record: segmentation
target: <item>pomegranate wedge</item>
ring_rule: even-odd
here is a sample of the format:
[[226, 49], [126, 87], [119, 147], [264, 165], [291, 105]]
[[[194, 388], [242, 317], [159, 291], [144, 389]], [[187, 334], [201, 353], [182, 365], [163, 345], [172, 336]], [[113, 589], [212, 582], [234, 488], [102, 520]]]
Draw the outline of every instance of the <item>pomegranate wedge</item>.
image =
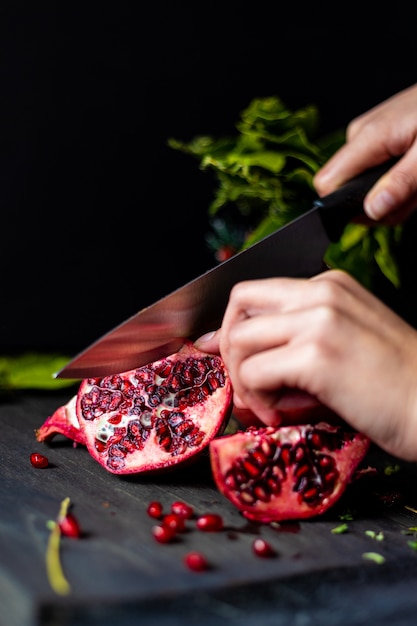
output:
[[210, 458], [214, 478], [220, 492], [232, 502], [247, 519], [263, 522], [281, 521], [314, 517], [325, 512], [338, 500], [349, 483], [357, 467], [369, 449], [370, 441], [366, 436], [341, 426], [322, 422], [315, 424], [260, 428], [250, 427], [245, 431], [220, 437], [210, 443]]
[[220, 357], [197, 350], [193, 344], [187, 341], [179, 351], [165, 358], [142, 367], [102, 378], [89, 378], [82, 381], [75, 399], [56, 410], [36, 432], [38, 441], [48, 441], [55, 435], [59, 433], [86, 445], [91, 455], [110, 473], [124, 474], [155, 471], [177, 465], [196, 456], [207, 447], [212, 439], [223, 432], [231, 412], [232, 404], [232, 388], [228, 374]]

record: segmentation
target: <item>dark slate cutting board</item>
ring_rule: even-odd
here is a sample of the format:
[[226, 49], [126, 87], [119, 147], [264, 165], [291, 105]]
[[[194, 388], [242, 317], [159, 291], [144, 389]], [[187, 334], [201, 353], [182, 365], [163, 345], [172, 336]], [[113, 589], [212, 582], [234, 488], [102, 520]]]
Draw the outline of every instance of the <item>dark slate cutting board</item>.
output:
[[[286, 599], [321, 593], [330, 580], [338, 580], [344, 587], [338, 598], [343, 605], [360, 582], [366, 581], [369, 589], [368, 599], [373, 598], [372, 589], [382, 581], [403, 581], [406, 586], [417, 568], [417, 553], [406, 543], [415, 536], [404, 534], [408, 528], [417, 526], [416, 466], [403, 463], [399, 472], [382, 480], [367, 478], [353, 485], [336, 508], [320, 519], [284, 524], [277, 528], [247, 523], [240, 514], [214, 487], [207, 456], [192, 466], [162, 475], [123, 477], [109, 474], [91, 457], [83, 446], [74, 447], [69, 440], [57, 436], [50, 445], [36, 443], [34, 432], [53, 411], [70, 398], [77, 388], [57, 393], [25, 393], [0, 398], [0, 625], [15, 626], [106, 624], [126, 625], [154, 623], [156, 614], [165, 624], [186, 623], [184, 614], [207, 624], [217, 623], [221, 617], [226, 624], [250, 623], [250, 609], [245, 605], [251, 597], [256, 606], [256, 615], [270, 603]], [[202, 533], [190, 522], [187, 531], [176, 542], [166, 545], [157, 544], [150, 534], [153, 523], [145, 511], [150, 500], [160, 500], [166, 509], [177, 499], [188, 501], [198, 514], [213, 511], [223, 515], [226, 529], [218, 533]], [[70, 596], [60, 597], [51, 590], [46, 576], [45, 555], [48, 538], [47, 520], [56, 518], [61, 501], [69, 496], [84, 533], [80, 540], [64, 539], [61, 548], [62, 565], [72, 590]], [[212, 570], [202, 573], [189, 572], [182, 562], [183, 555], [192, 548], [206, 552], [212, 563]], [[258, 534], [270, 540], [279, 554], [273, 559], [262, 559], [253, 555], [251, 543]], [[48, 455], [51, 466], [42, 470], [31, 467], [29, 456], [34, 450]], [[335, 534], [331, 531], [341, 523], [340, 515], [350, 509], [354, 515], [347, 534]], [[372, 450], [369, 459], [380, 468], [394, 461], [378, 450]], [[386, 560], [383, 565], [364, 560], [362, 554], [371, 550], [382, 554]], [[397, 594], [404, 608], [403, 595], [417, 608], [415, 596], [404, 587]], [[367, 536], [366, 529], [384, 533], [383, 542]], [[374, 599], [368, 610], [390, 612]], [[329, 613], [329, 624], [348, 624]], [[327, 625], [325, 614], [321, 613], [316, 624]], [[350, 611], [360, 610], [350, 601]]]

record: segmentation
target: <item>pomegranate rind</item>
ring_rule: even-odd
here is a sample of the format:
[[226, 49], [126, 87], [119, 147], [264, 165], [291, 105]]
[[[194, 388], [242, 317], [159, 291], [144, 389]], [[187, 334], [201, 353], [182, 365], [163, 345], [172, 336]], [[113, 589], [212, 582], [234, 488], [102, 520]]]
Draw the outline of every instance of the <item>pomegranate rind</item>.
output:
[[[82, 381], [77, 395], [76, 406], [77, 417], [85, 438], [85, 443], [91, 455], [108, 471], [115, 474], [128, 474], [161, 471], [192, 460], [208, 447], [213, 438], [222, 434], [228, 422], [232, 408], [232, 387], [228, 374], [220, 357], [201, 352], [188, 340], [179, 351], [165, 358], [142, 367], [102, 378], [90, 378]], [[180, 371], [181, 365], [191, 380], [185, 384], [183, 377], [174, 373], [165, 378], [164, 370]], [[201, 369], [201, 382], [196, 383]], [[178, 389], [172, 390], [174, 384], [178, 384]], [[178, 402], [179, 393], [182, 399]]]
[[[267, 523], [310, 518], [321, 515], [338, 501], [350, 482], [358, 466], [364, 458], [370, 447], [370, 439], [362, 434], [337, 425], [321, 422], [315, 425], [310, 424], [275, 427], [250, 428], [230, 435], [224, 435], [212, 441], [209, 447], [211, 468], [214, 480], [220, 492], [249, 520]], [[300, 451], [299, 444], [311, 438], [312, 433], [319, 434], [324, 442], [329, 434], [332, 443], [331, 447], [308, 448], [307, 457], [313, 461], [294, 461], [295, 451], [291, 461], [284, 462], [286, 452], [291, 449]], [[302, 495], [302, 472], [309, 468], [309, 483], [304, 487], [304, 494], [311, 495], [321, 478], [314, 475], [315, 463], [330, 464], [328, 469], [329, 479], [323, 494], [309, 500]], [[335, 449], [334, 441], [338, 442]]]
[[52, 415], [50, 415], [40, 427], [35, 430], [35, 436], [38, 442], [42, 442], [49, 443], [56, 435], [62, 435], [80, 444], [85, 445], [86, 441], [84, 434], [80, 427], [76, 413], [76, 395], [70, 399], [68, 403], [57, 408]]

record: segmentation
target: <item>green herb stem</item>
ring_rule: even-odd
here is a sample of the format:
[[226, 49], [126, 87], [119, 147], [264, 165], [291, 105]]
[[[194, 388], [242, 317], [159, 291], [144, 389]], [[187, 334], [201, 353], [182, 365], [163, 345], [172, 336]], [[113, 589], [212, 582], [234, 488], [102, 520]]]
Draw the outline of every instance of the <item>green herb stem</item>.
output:
[[[48, 579], [51, 586], [55, 593], [63, 596], [68, 595], [71, 591], [70, 585], [65, 576], [63, 570], [60, 557], [61, 535], [60, 527], [58, 522], [54, 522], [47, 524], [51, 529], [48, 542], [46, 554], [46, 567]], [[61, 503], [58, 519], [64, 518], [67, 514], [71, 500], [67, 497]]]

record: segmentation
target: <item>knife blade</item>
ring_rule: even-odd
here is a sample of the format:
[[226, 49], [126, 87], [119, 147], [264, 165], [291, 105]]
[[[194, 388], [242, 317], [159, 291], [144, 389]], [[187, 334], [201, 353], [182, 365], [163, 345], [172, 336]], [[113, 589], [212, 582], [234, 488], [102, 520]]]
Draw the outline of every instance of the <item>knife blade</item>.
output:
[[386, 162], [359, 175], [331, 194], [315, 200], [311, 209], [258, 242], [221, 263], [125, 320], [77, 355], [56, 374], [56, 378], [75, 378], [98, 377], [114, 374], [138, 367], [167, 356], [180, 348], [186, 338], [195, 339], [206, 332], [220, 327], [232, 287], [239, 281], [280, 276], [309, 278], [325, 270], [323, 258], [330, 243], [338, 240], [347, 224], [363, 212], [363, 201], [367, 192], [373, 185], [391, 166], [393, 162]]

